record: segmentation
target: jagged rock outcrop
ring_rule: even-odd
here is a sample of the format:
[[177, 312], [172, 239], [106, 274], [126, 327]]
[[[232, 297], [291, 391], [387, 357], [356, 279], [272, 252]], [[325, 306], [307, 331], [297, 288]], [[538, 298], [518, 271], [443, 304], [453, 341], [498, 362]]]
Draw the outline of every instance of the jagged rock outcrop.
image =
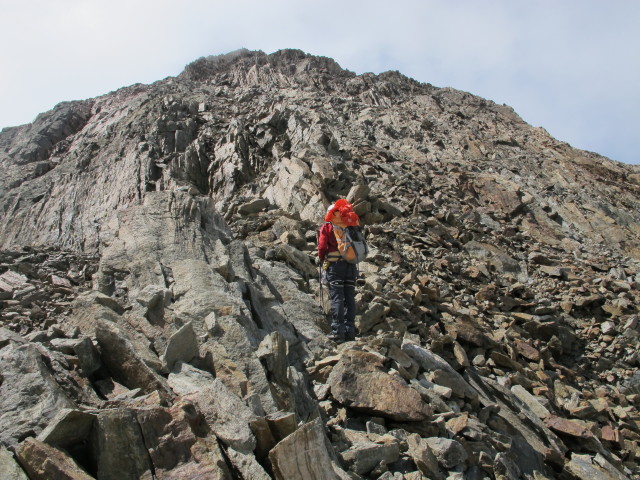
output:
[[[29, 125], [2, 130], [0, 139], [0, 469], [12, 478], [65, 475], [69, 478], [463, 478], [631, 478], [640, 474], [640, 389], [638, 341], [640, 334], [640, 170], [570, 147], [522, 121], [512, 110], [464, 92], [418, 83], [395, 72], [355, 75], [328, 59], [288, 49], [270, 55], [245, 50], [193, 62], [181, 75], [148, 85], [135, 85], [95, 99], [61, 104]], [[339, 346], [325, 338], [328, 325], [315, 263], [315, 232], [329, 202], [346, 196], [361, 217], [372, 252], [359, 268], [357, 340]]]

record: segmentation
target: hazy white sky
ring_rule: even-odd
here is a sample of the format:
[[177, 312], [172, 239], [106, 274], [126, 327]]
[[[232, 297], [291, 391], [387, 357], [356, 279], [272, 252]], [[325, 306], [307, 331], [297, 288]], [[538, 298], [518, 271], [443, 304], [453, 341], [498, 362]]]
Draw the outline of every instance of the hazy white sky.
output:
[[297, 48], [312, 54], [333, 57], [342, 67], [358, 73], [396, 70], [417, 80], [440, 87], [451, 86], [512, 107], [527, 123], [545, 128], [558, 139], [626, 163], [640, 162], [640, 0], [324, 0], [320, 2], [301, 0], [0, 0], [0, 128], [27, 123], [60, 101], [91, 98], [133, 83], [148, 83], [181, 73], [185, 65], [200, 57], [245, 48], [271, 53], [282, 48]]

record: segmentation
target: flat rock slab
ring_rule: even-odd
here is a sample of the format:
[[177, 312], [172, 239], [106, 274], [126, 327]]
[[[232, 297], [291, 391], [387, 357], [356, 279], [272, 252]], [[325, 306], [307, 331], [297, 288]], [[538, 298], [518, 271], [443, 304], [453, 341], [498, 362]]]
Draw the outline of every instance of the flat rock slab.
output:
[[399, 421], [421, 421], [429, 418], [431, 414], [431, 409], [422, 399], [419, 393], [410, 387], [401, 377], [388, 374], [383, 365], [383, 358], [377, 355], [365, 352], [351, 350], [345, 352], [330, 374], [327, 382], [330, 386], [333, 397], [341, 403], [353, 409]]
[[65, 448], [85, 441], [90, 434], [96, 415], [88, 412], [71, 409], [61, 409], [38, 437], [39, 440], [56, 447]]
[[424, 439], [437, 459], [439, 464], [446, 469], [451, 469], [464, 463], [468, 459], [468, 454], [464, 448], [458, 441], [446, 438], [436, 437], [430, 437]]
[[[564, 470], [574, 478], [581, 480], [621, 480], [631, 478], [620, 472], [602, 458], [593, 458], [589, 455], [581, 455], [573, 453], [569, 462], [565, 466]], [[597, 460], [600, 460], [601, 465], [598, 464]]]
[[371, 441], [366, 443], [354, 443], [350, 449], [341, 454], [344, 461], [349, 465], [351, 470], [360, 475], [367, 474], [380, 464], [387, 464], [392, 463], [398, 460], [400, 456], [400, 448], [398, 443], [378, 444]]
[[21, 274], [9, 270], [1, 275], [0, 276], [0, 290], [5, 291], [12, 292], [17, 289], [22, 288], [28, 281], [27, 277]]
[[20, 463], [27, 473], [31, 480], [47, 480], [54, 479], [77, 480], [93, 480], [93, 477], [88, 474], [80, 467], [76, 463], [73, 459], [60, 450], [37, 440], [33, 438], [27, 438], [16, 450], [16, 454]]
[[544, 423], [550, 428], [556, 432], [574, 437], [582, 438], [586, 439], [594, 436], [592, 432], [583, 424], [578, 421], [569, 419], [565, 419], [554, 415], [551, 415], [545, 418]]

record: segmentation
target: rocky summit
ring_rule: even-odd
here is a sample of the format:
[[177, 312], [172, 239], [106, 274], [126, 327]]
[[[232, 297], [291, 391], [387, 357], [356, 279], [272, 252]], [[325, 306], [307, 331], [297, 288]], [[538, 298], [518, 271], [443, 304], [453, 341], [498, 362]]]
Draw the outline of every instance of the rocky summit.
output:
[[[640, 169], [577, 149], [524, 122], [512, 109], [461, 91], [420, 83], [395, 72], [355, 75], [332, 60], [289, 49], [270, 54], [244, 50], [194, 61], [178, 76], [147, 85], [135, 85], [92, 99], [60, 104], [30, 124], [1, 130], [0, 144], [0, 477], [4, 479], [408, 479], [640, 479], [640, 311]], [[327, 292], [319, 283], [315, 236], [329, 203], [346, 197], [361, 218], [371, 252], [359, 266], [357, 340], [337, 344], [328, 339]]]

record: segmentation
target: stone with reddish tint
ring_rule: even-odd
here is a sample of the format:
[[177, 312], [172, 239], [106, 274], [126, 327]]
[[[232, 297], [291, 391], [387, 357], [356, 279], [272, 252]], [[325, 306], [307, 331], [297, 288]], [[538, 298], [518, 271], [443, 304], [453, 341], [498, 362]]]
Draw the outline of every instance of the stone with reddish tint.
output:
[[328, 379], [333, 397], [341, 403], [355, 410], [400, 421], [421, 421], [429, 418], [431, 414], [430, 408], [422, 399], [419, 393], [410, 387], [401, 377], [389, 374], [383, 366], [384, 358], [371, 353], [352, 350], [344, 353], [341, 360], [333, 369]]
[[544, 421], [545, 425], [556, 432], [574, 437], [586, 439], [593, 437], [593, 433], [582, 424], [572, 420], [559, 417], [554, 415], [549, 415]]
[[93, 477], [84, 471], [74, 460], [61, 450], [44, 443], [33, 438], [28, 438], [16, 448], [16, 455], [20, 464], [27, 473], [31, 480], [93, 480]]
[[535, 348], [525, 341], [520, 340], [516, 340], [515, 343], [517, 351], [519, 354], [528, 360], [536, 362], [540, 360], [540, 352]]

